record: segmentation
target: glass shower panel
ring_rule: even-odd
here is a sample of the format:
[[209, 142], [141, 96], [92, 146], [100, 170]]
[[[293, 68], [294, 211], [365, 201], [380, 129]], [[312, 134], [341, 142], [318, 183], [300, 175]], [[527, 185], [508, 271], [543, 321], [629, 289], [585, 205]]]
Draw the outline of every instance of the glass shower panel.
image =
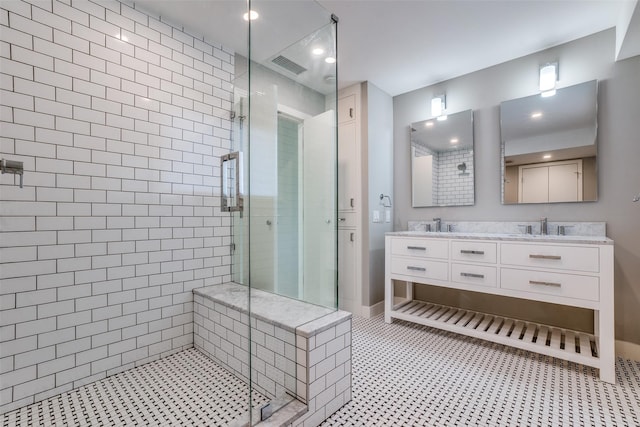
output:
[[[244, 217], [234, 227], [234, 240], [243, 242], [242, 252], [246, 262], [244, 269], [234, 266], [235, 278], [250, 286], [252, 308], [266, 292], [337, 310], [337, 201], [336, 50], [336, 23], [333, 16], [314, 1], [286, 1], [250, 0], [250, 9], [258, 13], [258, 18], [250, 22], [250, 52], [248, 62], [248, 140], [244, 160], [247, 171], [247, 180]], [[278, 324], [268, 324], [252, 309], [250, 313], [252, 423], [297, 396], [300, 385], [296, 376], [295, 328], [299, 319], [280, 316], [291, 330], [292, 342], [278, 341]], [[271, 408], [264, 406], [263, 396], [270, 398]]]
[[[336, 75], [336, 57], [335, 28], [331, 14], [313, 1], [284, 1], [252, 0], [251, 7], [260, 17], [251, 23], [249, 74], [250, 98], [249, 152], [246, 161], [249, 166], [249, 216], [247, 220], [249, 233], [250, 287], [332, 308], [336, 308], [336, 127], [335, 123]], [[287, 38], [277, 37], [283, 33], [272, 29], [287, 27]]]

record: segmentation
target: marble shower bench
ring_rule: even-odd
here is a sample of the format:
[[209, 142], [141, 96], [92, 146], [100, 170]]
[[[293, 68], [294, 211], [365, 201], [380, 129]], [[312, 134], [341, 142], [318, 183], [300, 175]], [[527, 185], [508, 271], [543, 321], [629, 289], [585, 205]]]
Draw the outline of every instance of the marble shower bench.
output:
[[[233, 282], [194, 290], [194, 346], [248, 384], [250, 376], [254, 378], [253, 385], [260, 393], [277, 402], [283, 402], [282, 396], [288, 396], [297, 399], [260, 424], [270, 425], [317, 426], [351, 399], [351, 313], [338, 311], [251, 288], [251, 317], [248, 311], [247, 287]], [[251, 366], [249, 362], [249, 340], [251, 340]]]

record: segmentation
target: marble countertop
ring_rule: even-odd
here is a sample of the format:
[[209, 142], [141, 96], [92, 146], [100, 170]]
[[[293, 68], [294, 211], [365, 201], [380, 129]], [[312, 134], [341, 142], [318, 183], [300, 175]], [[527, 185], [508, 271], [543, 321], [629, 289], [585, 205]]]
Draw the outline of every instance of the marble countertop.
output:
[[[340, 318], [351, 314], [342, 311], [320, 306], [256, 289], [251, 288], [251, 314], [257, 318], [292, 331], [301, 326], [310, 322], [315, 325], [336, 322], [336, 316]], [[194, 289], [194, 294], [209, 298], [220, 303], [247, 313], [247, 307], [249, 302], [247, 297], [248, 287], [234, 283], [223, 284]]]
[[613, 245], [613, 240], [603, 236], [582, 236], [544, 235], [536, 235], [501, 233], [478, 233], [456, 232], [435, 232], [413, 231], [400, 231], [396, 232], [389, 232], [385, 234], [389, 236], [421, 237], [438, 238], [468, 239], [489, 240], [514, 241], [532, 242], [563, 243], [596, 244], [602, 244]]

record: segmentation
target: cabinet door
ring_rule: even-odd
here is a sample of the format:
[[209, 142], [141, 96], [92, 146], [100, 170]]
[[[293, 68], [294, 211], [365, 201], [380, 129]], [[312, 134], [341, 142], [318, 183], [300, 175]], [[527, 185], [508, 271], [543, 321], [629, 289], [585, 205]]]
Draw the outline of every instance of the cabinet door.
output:
[[354, 229], [340, 228], [338, 230], [338, 305], [339, 309], [354, 313], [358, 306], [356, 255], [356, 233]]
[[355, 120], [356, 116], [355, 95], [350, 95], [344, 98], [340, 98], [338, 101], [338, 124], [350, 121]]
[[355, 122], [350, 122], [339, 126], [338, 131], [338, 210], [355, 210], [357, 193], [356, 195], [358, 174], [357, 163], [358, 159], [356, 147], [356, 126]]

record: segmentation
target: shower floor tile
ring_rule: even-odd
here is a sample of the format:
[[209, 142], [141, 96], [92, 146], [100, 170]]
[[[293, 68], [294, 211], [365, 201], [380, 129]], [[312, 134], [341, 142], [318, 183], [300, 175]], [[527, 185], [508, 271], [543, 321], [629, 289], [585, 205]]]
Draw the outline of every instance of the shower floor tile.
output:
[[[330, 417], [323, 426], [568, 426], [640, 426], [640, 362], [617, 359], [617, 385], [599, 382], [596, 369], [415, 324], [397, 321], [390, 325], [384, 323], [382, 315], [371, 319], [353, 318], [352, 346], [353, 400]], [[223, 426], [245, 412], [248, 389], [245, 384], [195, 349], [190, 349], [3, 415], [1, 426], [194, 426], [201, 427]], [[261, 396], [258, 405], [267, 401]]]
[[[127, 371], [2, 415], [2, 427], [35, 426], [221, 426], [246, 413], [249, 388], [244, 382], [195, 349], [190, 349]], [[254, 391], [253, 396], [255, 405], [266, 403], [268, 399]]]

